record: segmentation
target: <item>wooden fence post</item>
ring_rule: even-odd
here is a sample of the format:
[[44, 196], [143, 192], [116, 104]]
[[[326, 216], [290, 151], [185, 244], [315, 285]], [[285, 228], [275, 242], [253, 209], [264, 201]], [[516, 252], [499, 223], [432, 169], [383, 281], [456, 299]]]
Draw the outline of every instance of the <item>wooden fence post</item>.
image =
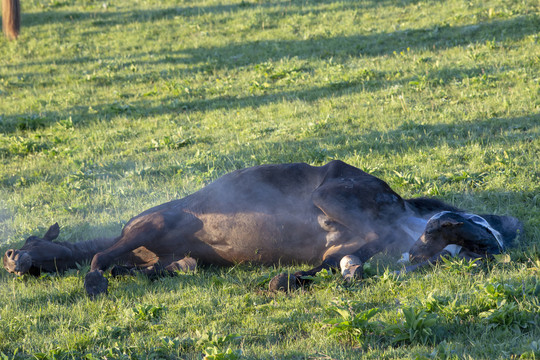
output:
[[8, 39], [13, 40], [17, 38], [19, 34], [20, 30], [21, 15], [20, 6], [20, 0], [2, 0], [2, 17], [3, 31], [5, 35]]

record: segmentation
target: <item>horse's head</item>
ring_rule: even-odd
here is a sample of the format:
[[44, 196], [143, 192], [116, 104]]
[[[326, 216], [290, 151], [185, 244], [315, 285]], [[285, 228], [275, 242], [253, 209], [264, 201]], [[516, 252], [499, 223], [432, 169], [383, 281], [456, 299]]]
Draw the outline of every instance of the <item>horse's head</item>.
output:
[[60, 228], [57, 223], [52, 225], [42, 238], [35, 236], [30, 236], [25, 243], [20, 249], [10, 249], [5, 252], [3, 259], [3, 266], [9, 272], [18, 275], [29, 273], [33, 275], [38, 275], [41, 270], [53, 272], [63, 267], [58, 263], [64, 259], [69, 259], [73, 255], [70, 249], [62, 245], [51, 241], [58, 237]]

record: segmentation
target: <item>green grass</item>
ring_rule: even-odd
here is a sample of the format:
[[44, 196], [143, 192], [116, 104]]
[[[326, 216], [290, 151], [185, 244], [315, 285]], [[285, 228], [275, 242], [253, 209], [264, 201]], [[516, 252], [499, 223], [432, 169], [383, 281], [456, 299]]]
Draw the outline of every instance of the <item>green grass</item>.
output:
[[[200, 269], [194, 274], [151, 282], [143, 277], [111, 279], [110, 295], [91, 302], [83, 293], [83, 275], [88, 268], [36, 279], [0, 273], [0, 357], [10, 358], [200, 358], [209, 346], [223, 356], [267, 359], [432, 358], [538, 358], [540, 354], [539, 306], [540, 184], [540, 9], [537, 1], [386, 0], [158, 1], [23, 0], [22, 34], [17, 42], [0, 41], [0, 251], [19, 245], [31, 234], [43, 234], [54, 221], [61, 225], [61, 239], [71, 241], [118, 234], [126, 220], [151, 206], [189, 194], [227, 172], [252, 165], [301, 161], [316, 165], [338, 158], [384, 179], [404, 197], [436, 196], [470, 211], [515, 215], [525, 223], [524, 245], [510, 252], [512, 264], [492, 262], [488, 265], [446, 264], [400, 278], [384, 275], [384, 256], [372, 261], [377, 275], [348, 288], [338, 278], [324, 279], [311, 289], [286, 295], [266, 292], [268, 276], [298, 268], [266, 268], [244, 265], [229, 269]], [[380, 310], [360, 337], [331, 332], [327, 321], [337, 316], [331, 310], [334, 299], [354, 301], [357, 314], [376, 307]], [[438, 322], [419, 337], [411, 333], [402, 309], [414, 309], [437, 315]], [[223, 342], [215, 340], [235, 333], [241, 337]], [[394, 328], [410, 340], [396, 341]]]

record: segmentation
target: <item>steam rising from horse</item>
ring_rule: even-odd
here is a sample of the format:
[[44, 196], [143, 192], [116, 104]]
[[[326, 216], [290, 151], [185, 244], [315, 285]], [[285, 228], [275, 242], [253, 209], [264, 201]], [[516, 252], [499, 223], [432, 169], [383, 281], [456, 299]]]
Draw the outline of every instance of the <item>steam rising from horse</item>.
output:
[[9, 271], [18, 274], [66, 269], [93, 255], [90, 272], [86, 275], [85, 284], [87, 293], [93, 296], [107, 291], [107, 282], [102, 273], [115, 263], [135, 266], [148, 272], [159, 271], [171, 272], [185, 268], [185, 256], [189, 255], [202, 264], [229, 265], [240, 262], [267, 264], [305, 263], [319, 265], [309, 271], [296, 273], [298, 277], [314, 274], [324, 268], [338, 268], [341, 260], [348, 255], [344, 274], [355, 266], [351, 259], [361, 263], [383, 250], [400, 253], [411, 249], [411, 255], [418, 260], [428, 260], [439, 253], [446, 245], [455, 244], [479, 256], [500, 251], [510, 244], [520, 231], [522, 225], [514, 218], [494, 215], [480, 216], [465, 213], [438, 200], [425, 198], [403, 199], [383, 181], [341, 161], [333, 161], [321, 167], [314, 167], [303, 163], [259, 166], [235, 171], [224, 176], [191, 195], [149, 209], [131, 219], [116, 239], [102, 239], [76, 244], [51, 242], [58, 236], [59, 226], [52, 226], [43, 238], [30, 237], [20, 250], [7, 250], [4, 256], [4, 267]]

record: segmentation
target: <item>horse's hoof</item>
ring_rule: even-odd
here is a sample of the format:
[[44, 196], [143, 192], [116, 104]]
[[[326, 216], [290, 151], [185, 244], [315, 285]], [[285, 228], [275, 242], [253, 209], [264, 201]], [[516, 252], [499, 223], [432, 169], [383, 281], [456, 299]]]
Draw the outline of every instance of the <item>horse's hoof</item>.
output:
[[129, 268], [124, 266], [121, 266], [115, 265], [111, 268], [110, 273], [113, 277], [128, 276], [133, 275], [132, 271], [133, 270]]
[[361, 261], [357, 256], [351, 255], [347, 255], [342, 258], [340, 262], [341, 273], [346, 282], [350, 282], [358, 280], [362, 278], [363, 274], [363, 265]]
[[85, 277], [84, 285], [86, 292], [89, 297], [94, 298], [101, 294], [107, 294], [108, 280], [103, 276], [103, 272], [99, 270], [95, 270], [88, 273]]
[[345, 281], [350, 282], [361, 280], [363, 275], [363, 265], [359, 264], [360, 265], [353, 265], [349, 267], [344, 271], [343, 270], [342, 275]]
[[197, 264], [196, 260], [190, 257], [186, 257], [169, 265], [166, 269], [172, 272], [174, 271], [187, 272], [191, 272], [196, 270]]
[[282, 274], [277, 275], [273, 278], [271, 280], [269, 284], [269, 291], [283, 291], [287, 292], [292, 291], [297, 289], [298, 284], [298, 280], [296, 276], [285, 273], [280, 273]]

